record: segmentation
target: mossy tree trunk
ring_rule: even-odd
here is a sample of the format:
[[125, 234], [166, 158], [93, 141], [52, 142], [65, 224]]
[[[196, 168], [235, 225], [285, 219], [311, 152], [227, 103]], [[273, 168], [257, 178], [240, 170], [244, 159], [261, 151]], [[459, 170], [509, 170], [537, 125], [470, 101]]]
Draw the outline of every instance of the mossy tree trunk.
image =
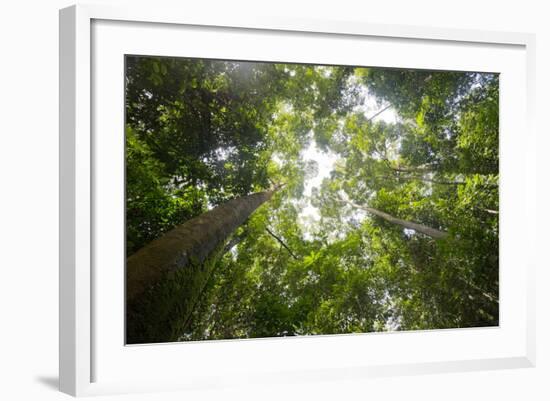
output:
[[212, 272], [218, 258], [223, 253], [226, 243], [233, 232], [260, 206], [271, 198], [276, 189], [233, 199], [178, 226], [141, 249], [127, 259], [126, 272], [126, 322], [127, 344], [176, 341], [183, 333], [195, 306]]

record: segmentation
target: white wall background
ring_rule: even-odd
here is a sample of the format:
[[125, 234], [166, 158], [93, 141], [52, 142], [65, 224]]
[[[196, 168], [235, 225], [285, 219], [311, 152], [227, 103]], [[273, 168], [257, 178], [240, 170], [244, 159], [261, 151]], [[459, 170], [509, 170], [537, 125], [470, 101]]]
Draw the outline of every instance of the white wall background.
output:
[[[0, 6], [0, 200], [0, 398], [7, 400], [61, 400], [69, 397], [57, 392], [58, 276], [58, 9], [73, 3], [66, 0], [6, 0]], [[532, 369], [373, 379], [356, 382], [307, 383], [281, 387], [218, 390], [202, 393], [171, 393], [104, 397], [108, 399], [155, 400], [196, 399], [276, 400], [313, 399], [319, 400], [348, 399], [497, 400], [550, 400], [550, 316], [548, 312], [550, 275], [545, 253], [548, 241], [549, 214], [543, 214], [550, 192], [547, 185], [550, 169], [544, 159], [550, 144], [548, 126], [544, 121], [549, 109], [550, 29], [545, 1], [462, 0], [458, 1], [400, 0], [330, 0], [280, 0], [267, 2], [238, 0], [214, 1], [156, 0], [150, 2], [157, 7], [176, 4], [193, 12], [247, 13], [330, 19], [363, 19], [370, 22], [528, 32], [537, 33], [537, 112], [539, 184], [538, 202], [539, 264], [537, 268], [537, 367]], [[95, 3], [128, 4], [129, 0], [96, 0]]]

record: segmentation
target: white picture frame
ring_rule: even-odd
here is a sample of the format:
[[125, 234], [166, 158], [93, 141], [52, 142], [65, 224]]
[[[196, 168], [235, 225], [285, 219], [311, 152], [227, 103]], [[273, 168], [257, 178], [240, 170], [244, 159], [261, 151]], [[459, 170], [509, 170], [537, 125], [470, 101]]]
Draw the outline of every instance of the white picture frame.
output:
[[[239, 384], [339, 378], [355, 378], [422, 373], [529, 367], [535, 365], [534, 260], [524, 257], [516, 270], [509, 269], [520, 254], [530, 254], [534, 243], [526, 236], [518, 242], [511, 228], [534, 233], [535, 154], [534, 111], [534, 35], [520, 33], [490, 32], [391, 25], [375, 25], [364, 22], [255, 18], [239, 19], [206, 15], [187, 15], [184, 10], [145, 8], [114, 8], [107, 6], [79, 5], [60, 10], [60, 378], [60, 390], [75, 396], [112, 393], [177, 389], [196, 389]], [[393, 65], [411, 49], [426, 53], [426, 59], [411, 66], [430, 68], [477, 69], [503, 73], [507, 77], [501, 91], [502, 185], [502, 224], [501, 255], [504, 267], [501, 273], [501, 324], [498, 328], [297, 338], [224, 341], [132, 347], [124, 347], [116, 315], [105, 312], [104, 301], [122, 300], [121, 274], [110, 280], [101, 268], [114, 254], [102, 250], [101, 241], [110, 241], [105, 224], [116, 224], [117, 207], [105, 212], [101, 197], [111, 188], [115, 195], [124, 186], [119, 174], [103, 180], [107, 171], [120, 171], [120, 144], [93, 135], [104, 122], [118, 126], [123, 110], [120, 70], [112, 76], [103, 72], [121, 63], [120, 55], [137, 51], [146, 54], [175, 55], [170, 45], [155, 51], [155, 41], [166, 35], [192, 35], [201, 43], [201, 49], [189, 48], [178, 55], [201, 55], [204, 50], [230, 59], [231, 54], [215, 47], [205, 50], [214, 37], [228, 40], [225, 51], [260, 60], [278, 59], [285, 61], [299, 57], [315, 59], [315, 53], [292, 56], [277, 52], [277, 41], [291, 39], [312, 48], [321, 44], [335, 53], [323, 61], [362, 64], [361, 60], [346, 59], [346, 45], [371, 46], [373, 53], [384, 55], [384, 46], [401, 46], [401, 54], [378, 62]], [[186, 376], [167, 373], [177, 357], [181, 364], [182, 351], [193, 362], [200, 353], [209, 363], [218, 359], [220, 366], [213, 372], [206, 367], [183, 368]], [[252, 46], [254, 35], [261, 35], [262, 44], [272, 43], [263, 54]], [[395, 358], [387, 350], [416, 348], [418, 352], [404, 352]], [[160, 361], [167, 367], [165, 372], [155, 372], [139, 366], [158, 366]], [[452, 53], [468, 55], [462, 65], [452, 61]], [[524, 145], [518, 148], [512, 132], [521, 132]], [[295, 355], [292, 369], [286, 369], [284, 356]], [[436, 49], [442, 60], [435, 66], [429, 56]], [[103, 88], [119, 91], [118, 96], [107, 96]], [[339, 41], [342, 54], [336, 57], [335, 39]], [[260, 353], [268, 361], [263, 364], [256, 359]], [[139, 49], [130, 43], [130, 37], [139, 42]], [[505, 110], [518, 110], [511, 118]], [[318, 358], [320, 349], [326, 351], [325, 357]], [[244, 365], [258, 363], [252, 370]], [[98, 299], [98, 286], [103, 295]], [[250, 45], [238, 44], [241, 39]], [[489, 48], [495, 55], [486, 55]], [[346, 358], [339, 355], [348, 350]], [[148, 35], [139, 37], [145, 29]], [[473, 349], [465, 353], [466, 345]], [[233, 49], [228, 43], [237, 43]]]

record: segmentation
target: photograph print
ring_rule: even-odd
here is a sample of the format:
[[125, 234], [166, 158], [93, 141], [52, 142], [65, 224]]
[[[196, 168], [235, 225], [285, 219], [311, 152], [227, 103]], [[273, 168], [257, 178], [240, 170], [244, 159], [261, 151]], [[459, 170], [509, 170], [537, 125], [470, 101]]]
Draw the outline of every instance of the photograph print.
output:
[[205, 340], [220, 340], [482, 327], [499, 326], [499, 74], [493, 73], [285, 63], [126, 55], [125, 60], [125, 249], [126, 345]]

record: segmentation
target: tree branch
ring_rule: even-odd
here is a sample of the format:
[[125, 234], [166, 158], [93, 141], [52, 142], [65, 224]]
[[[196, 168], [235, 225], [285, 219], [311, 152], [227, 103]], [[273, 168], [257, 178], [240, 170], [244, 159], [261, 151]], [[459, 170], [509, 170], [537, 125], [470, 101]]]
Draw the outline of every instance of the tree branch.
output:
[[391, 107], [391, 104], [388, 104], [387, 106], [377, 112], [366, 120], [366, 121], [370, 121], [372, 120], [379, 115]]
[[275, 234], [267, 227], [265, 227], [266, 231], [275, 239], [279, 242], [280, 245], [284, 247], [295, 260], [299, 260], [299, 259], [292, 251], [284, 242], [284, 241]]

